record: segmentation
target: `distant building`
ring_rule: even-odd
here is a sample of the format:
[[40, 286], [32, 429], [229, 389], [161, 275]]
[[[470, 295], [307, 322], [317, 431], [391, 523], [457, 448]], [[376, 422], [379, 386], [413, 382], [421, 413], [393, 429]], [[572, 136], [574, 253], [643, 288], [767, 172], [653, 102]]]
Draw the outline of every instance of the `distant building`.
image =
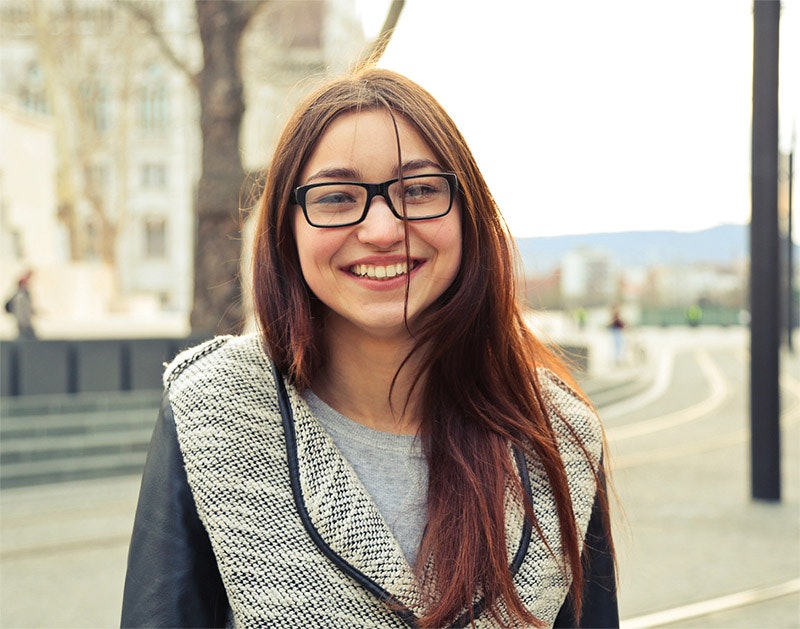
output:
[[15, 275], [20, 269], [12, 269], [13, 265], [23, 260], [38, 266], [48, 266], [65, 260], [65, 252], [55, 213], [56, 207], [55, 157], [50, 120], [38, 114], [28, 111], [6, 96], [1, 96], [0, 101], [0, 134], [4, 147], [0, 154], [0, 263], [8, 274]]
[[530, 308], [537, 310], [546, 309], [557, 310], [561, 308], [563, 304], [561, 293], [561, 270], [555, 269], [546, 274], [538, 275], [527, 275], [524, 279], [524, 293], [523, 298], [526, 305]]
[[641, 303], [647, 288], [649, 273], [646, 267], [628, 267], [620, 269], [618, 277], [618, 300], [622, 303]]
[[744, 266], [723, 266], [707, 264], [660, 266], [650, 268], [647, 293], [644, 299], [648, 304], [667, 307], [683, 307], [700, 303], [720, 305], [739, 308], [744, 307], [744, 294], [746, 283]]
[[617, 283], [611, 256], [607, 252], [587, 247], [577, 247], [568, 252], [562, 259], [560, 277], [561, 285], [561, 296], [566, 307], [604, 305], [616, 299]]
[[[24, 267], [39, 268], [32, 291], [45, 285], [58, 286], [67, 301], [79, 286], [89, 286], [100, 313], [162, 311], [188, 315], [192, 298], [194, 201], [202, 147], [197, 96], [189, 76], [172, 63], [155, 40], [122, 6], [103, 0], [48, 1], [4, 0], [0, 5], [0, 122], [4, 147], [0, 168], [0, 272], [8, 278]], [[292, 105], [304, 94], [305, 86], [293, 87], [307, 77], [347, 68], [366, 42], [352, 0], [272, 0], [255, 18], [242, 43], [247, 109], [242, 134], [245, 168], [256, 170], [265, 167], [280, 126]], [[192, 0], [149, 0], [143, 5], [154, 11], [166, 42], [194, 72], [203, 61]], [[42, 291], [49, 314], [69, 316], [73, 312], [49, 292]]]
[[[191, 278], [190, 253], [193, 195], [199, 145], [193, 91], [187, 76], [175, 70], [164, 58], [157, 44], [136, 28], [129, 15], [111, 3], [92, 1], [35, 3], [28, 0], [5, 0], [0, 7], [0, 93], [17, 110], [37, 118], [50, 129], [49, 145], [53, 163], [47, 184], [54, 194], [35, 209], [41, 222], [58, 232], [60, 244], [50, 266], [43, 266], [39, 251], [22, 251], [13, 263], [36, 268], [32, 290], [40, 292], [41, 313], [52, 318], [83, 318], [140, 308], [149, 303], [151, 309], [186, 310], [190, 293], [183, 278]], [[159, 19], [177, 53], [198, 57], [197, 45], [191, 46], [192, 33], [188, 2], [158, 3]], [[8, 189], [8, 200], [13, 208], [21, 198], [20, 189]], [[36, 172], [36, 164], [25, 165]]]

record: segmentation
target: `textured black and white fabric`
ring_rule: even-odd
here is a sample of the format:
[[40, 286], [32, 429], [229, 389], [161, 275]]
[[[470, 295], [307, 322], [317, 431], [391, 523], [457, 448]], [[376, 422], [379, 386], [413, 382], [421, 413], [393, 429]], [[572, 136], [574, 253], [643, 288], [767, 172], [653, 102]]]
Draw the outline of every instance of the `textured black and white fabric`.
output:
[[[404, 619], [340, 568], [348, 565], [379, 586], [414, 615], [422, 614], [424, 597], [406, 558], [362, 483], [297, 391], [286, 385], [295, 431], [289, 457], [272, 365], [257, 335], [218, 338], [181, 353], [167, 368], [164, 376], [188, 479], [201, 521], [207, 529], [231, 608], [231, 620], [236, 626], [323, 627], [405, 627]], [[594, 470], [601, 456], [602, 434], [598, 417], [565, 384], [545, 370], [538, 374], [567, 471], [576, 522], [581, 539], [585, 535], [595, 497]], [[568, 592], [570, 579], [559, 556], [561, 546], [555, 504], [544, 470], [536, 460], [527, 459], [534, 510], [548, 544], [534, 531], [514, 580], [523, 603], [541, 620], [552, 624]], [[509, 558], [518, 550], [524, 526], [523, 509], [511, 492], [507, 494], [506, 532]], [[289, 459], [296, 458], [299, 482], [298, 491], [292, 494]], [[314, 530], [330, 553], [325, 554], [308, 530]], [[476, 627], [493, 626], [489, 618], [479, 617]], [[593, 460], [589, 461], [577, 438]]]

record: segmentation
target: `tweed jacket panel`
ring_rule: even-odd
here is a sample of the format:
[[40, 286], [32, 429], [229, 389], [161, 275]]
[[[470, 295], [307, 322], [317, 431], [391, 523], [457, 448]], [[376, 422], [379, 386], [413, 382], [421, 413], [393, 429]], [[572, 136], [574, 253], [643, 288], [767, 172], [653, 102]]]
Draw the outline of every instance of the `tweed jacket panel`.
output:
[[[595, 471], [599, 468], [602, 451], [602, 431], [598, 417], [567, 385], [548, 370], [539, 369], [538, 376], [546, 408], [559, 441], [559, 449], [566, 471], [579, 538], [583, 542], [596, 496]], [[563, 559], [558, 561], [552, 556], [563, 557], [555, 500], [542, 464], [538, 459], [528, 457], [533, 507], [538, 522], [547, 541], [547, 545], [536, 535], [532, 541], [525, 561], [515, 576], [522, 602], [541, 619], [552, 622], [560, 608], [571, 583], [568, 569]]]
[[[421, 614], [423, 598], [410, 566], [361, 481], [293, 386], [286, 387], [294, 420], [295, 446], [302, 509], [298, 508], [292, 491], [286, 437], [270, 362], [256, 335], [218, 338], [182, 353], [168, 367], [164, 376], [189, 483], [201, 519], [208, 532], [231, 607], [231, 616], [236, 626], [308, 627], [313, 626], [382, 627], [405, 626], [401, 618], [340, 569], [339, 562], [345, 562], [391, 595], [415, 615]], [[570, 579], [558, 557], [560, 548], [559, 531], [551, 489], [537, 459], [527, 459], [535, 512], [548, 544], [534, 532], [515, 579], [522, 600], [539, 619], [552, 624], [568, 592]], [[539, 377], [567, 469], [579, 536], [584, 537], [594, 500], [595, 484], [592, 466], [577, 443], [576, 434], [596, 461], [600, 458], [601, 436], [599, 423], [593, 412], [549, 372], [540, 372]], [[524, 520], [523, 508], [509, 490], [506, 496], [506, 532], [510, 558], [520, 546]], [[335, 557], [321, 551], [299, 511], [307, 512], [311, 527]], [[479, 627], [493, 626], [483, 616], [475, 624]]]

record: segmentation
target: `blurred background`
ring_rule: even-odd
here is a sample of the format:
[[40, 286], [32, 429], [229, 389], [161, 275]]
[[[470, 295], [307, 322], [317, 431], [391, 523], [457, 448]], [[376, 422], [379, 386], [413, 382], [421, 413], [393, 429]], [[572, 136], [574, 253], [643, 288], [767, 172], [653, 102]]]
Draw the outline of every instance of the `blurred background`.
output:
[[[380, 50], [379, 65], [402, 72], [431, 91], [453, 116], [476, 156], [520, 250], [520, 283], [532, 327], [566, 352], [606, 423], [621, 504], [619, 531], [622, 615], [626, 626], [800, 626], [800, 517], [798, 455], [800, 372], [793, 334], [798, 324], [800, 255], [792, 206], [796, 180], [796, 140], [800, 98], [800, 0], [617, 0], [571, 3], [457, 0], [0, 0], [0, 294], [7, 309], [0, 311], [1, 526], [0, 625], [9, 627], [106, 626], [117, 624], [124, 564], [139, 477], [160, 396], [161, 364], [195, 341], [252, 327], [247, 283], [253, 185], [267, 169], [277, 135], [296, 102], [319, 81]], [[753, 240], [754, 94], [756, 8], [780, 7], [763, 41], [775, 43], [776, 101], [765, 117], [774, 123], [776, 199], [766, 212], [775, 225], [769, 237]], [[752, 342], [753, 288], [767, 286], [769, 343]], [[766, 448], [753, 448], [760, 421], [770, 438]], [[753, 253], [771, 252], [771, 266], [753, 265]], [[772, 460], [765, 499], [760, 465]], [[751, 348], [764, 346], [772, 353], [756, 364]], [[753, 373], [775, 376], [759, 384]]]
[[[227, 58], [205, 60], [202, 24], [215, 16], [197, 13], [193, 1], [2, 1], [0, 118], [4, 148], [0, 157], [0, 296], [11, 297], [22, 274], [33, 271], [29, 284], [39, 338], [82, 338], [206, 334], [235, 328], [248, 311], [235, 284], [238, 262], [251, 183], [267, 166], [275, 137], [293, 104], [323, 75], [345, 70], [367, 50], [393, 5], [387, 0], [231, 2], [240, 10], [224, 18], [241, 22], [220, 46]], [[537, 308], [568, 310], [621, 303], [646, 324], [683, 322], [683, 310], [702, 301], [707, 318], [734, 323], [746, 308], [750, 190], [753, 34], [752, 1], [557, 3], [410, 2], [403, 6], [381, 64], [408, 74], [436, 95], [464, 131], [520, 246], [529, 302]], [[800, 98], [800, 2], [781, 3], [780, 95], [781, 207], [783, 223], [788, 222], [788, 156], [794, 147]], [[17, 331], [12, 315], [1, 313], [0, 338], [13, 338]], [[203, 236], [196, 256], [195, 228], [224, 233], [218, 241]]]

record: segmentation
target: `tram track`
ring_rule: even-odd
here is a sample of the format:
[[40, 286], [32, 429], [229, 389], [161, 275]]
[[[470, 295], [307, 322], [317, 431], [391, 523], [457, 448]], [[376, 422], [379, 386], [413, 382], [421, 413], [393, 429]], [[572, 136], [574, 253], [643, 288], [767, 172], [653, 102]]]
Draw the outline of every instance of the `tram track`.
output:
[[619, 426], [607, 428], [606, 434], [610, 442], [618, 442], [623, 440], [652, 434], [656, 432], [673, 428], [689, 422], [697, 420], [719, 408], [728, 395], [729, 389], [723, 374], [710, 357], [706, 349], [701, 349], [694, 352], [695, 358], [709, 384], [709, 395], [700, 402], [675, 412], [645, 420]]
[[[653, 435], [661, 431], [670, 430], [689, 423], [709, 418], [720, 408], [730, 394], [731, 388], [722, 371], [713, 360], [705, 348], [694, 351], [695, 358], [708, 384], [709, 394], [701, 401], [678, 411], [634, 423], [608, 428], [606, 432], [609, 443], [614, 446], [625, 440]], [[614, 469], [624, 469], [656, 462], [663, 462], [689, 456], [699, 455], [739, 445], [748, 441], [750, 437], [750, 429], [743, 427], [705, 438], [694, 438], [690, 441], [666, 446], [645, 448], [633, 453], [617, 454], [612, 458]], [[800, 423], [800, 381], [784, 372], [780, 382], [783, 406], [780, 416], [781, 425], [784, 430], [793, 428]], [[655, 387], [660, 390], [663, 385]]]

